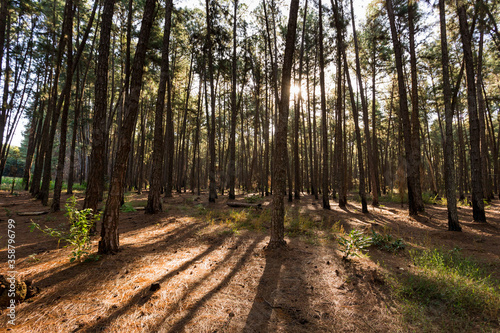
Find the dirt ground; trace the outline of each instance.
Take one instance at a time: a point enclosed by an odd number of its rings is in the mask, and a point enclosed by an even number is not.
[[[6,310],[1,313],[0,330],[10,327],[13,332],[313,332],[382,332],[419,331],[405,321],[390,293],[386,278],[389,274],[404,274],[413,268],[406,250],[396,255],[371,247],[367,255],[344,262],[335,240],[320,231],[314,237],[286,236],[287,249],[270,251],[264,249],[269,239],[269,221],[264,221],[261,230],[235,230],[216,218],[209,220],[205,211],[222,212],[232,209],[226,206],[227,197],[219,197],[216,204],[209,205],[205,195],[177,194],[172,198],[164,199],[165,212],[152,216],[140,211],[121,213],[119,226],[121,251],[115,255],[104,256],[95,262],[69,262],[70,249],[38,231],[28,232],[31,220],[49,227],[57,227],[67,222],[64,212],[35,216],[18,216],[20,212],[49,211],[25,191],[15,195],[0,191],[0,272],[7,272],[7,222],[9,218],[16,220],[16,270],[21,278],[30,280],[41,290],[38,295],[16,306],[16,327],[7,326]],[[312,196],[305,195],[301,200],[288,205],[290,213],[294,210],[306,215],[327,230],[341,226],[348,231],[352,229],[385,231],[402,238],[411,248],[422,246],[447,249],[461,248],[463,254],[491,265],[495,278],[500,279],[500,207],[497,199],[487,209],[487,224],[473,223],[471,207],[462,207],[458,210],[463,233],[447,232],[446,206],[427,205],[425,213],[416,218],[409,218],[406,205],[387,203],[377,209],[369,206],[370,214],[362,214],[360,204],[352,201],[345,210],[339,209],[337,203],[332,201],[332,211],[323,211],[319,201],[314,201]],[[136,207],[145,205],[148,193],[130,195],[127,200]],[[264,213],[271,202],[269,197],[263,199]],[[97,250],[98,235],[93,239],[93,251]],[[159,282],[160,289],[152,291],[151,285]],[[83,193],[77,195],[80,206],[83,201]]]

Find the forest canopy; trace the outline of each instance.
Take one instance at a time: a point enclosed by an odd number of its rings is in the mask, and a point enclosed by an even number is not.
[[[124,191],[148,192],[147,214],[162,211],[162,196],[169,197],[174,192],[208,193],[211,202],[245,193],[274,197],[270,245],[283,245],[283,200],[298,200],[305,195],[313,195],[327,210],[335,199],[342,208],[351,200],[360,200],[363,213],[369,212],[368,203],[377,208],[381,197],[389,196],[408,204],[409,214],[415,216],[424,211],[426,198],[447,198],[448,230],[461,231],[456,211],[458,201],[472,204],[474,221],[486,222],[484,204],[500,195],[499,162],[500,134],[500,33],[498,26],[500,7],[498,1],[424,1],[373,0],[362,14],[357,0],[307,1],[266,0],[254,2],[215,0],[187,4],[169,0],[116,1],[36,0],[2,1],[0,11],[0,87],[3,93],[0,114],[0,177],[22,175],[23,188],[55,211],[60,210],[61,190],[71,194],[76,183],[85,186],[85,208],[98,209],[105,202],[99,252],[108,253],[119,250],[117,227]],[[21,117],[28,120],[20,149],[11,144]]]

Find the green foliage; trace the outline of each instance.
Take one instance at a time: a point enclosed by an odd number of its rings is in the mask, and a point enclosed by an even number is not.
[[[434,195],[433,193],[428,192],[424,192],[422,195],[423,202],[426,204],[437,204],[437,203],[439,200],[439,196],[438,194]]]
[[[207,211],[207,209],[201,204],[197,204],[195,207],[197,211],[197,215],[206,215]]]
[[[252,195],[245,197],[245,201],[248,203],[255,204],[253,203],[258,203],[263,199],[258,195],[252,194],[254,195]]]
[[[125,203],[120,207],[120,211],[126,213],[130,212],[134,212],[137,210],[129,203]]]
[[[267,209],[262,210],[246,209],[241,210],[239,209],[232,209],[228,211],[218,211],[206,210],[202,204],[195,206],[198,210],[198,215],[204,215],[206,220],[211,224],[224,224],[233,230],[232,233],[238,234],[241,229],[260,231],[263,229],[263,223],[270,220],[270,211]]]
[[[371,241],[370,237],[366,236],[362,231],[353,229],[347,237],[341,236],[337,239],[337,241],[343,253],[343,260],[349,260],[349,256],[359,256],[358,252],[364,251],[371,245]]]
[[[6,176],[2,177],[2,182],[0,186],[0,190],[6,190],[10,191],[12,188],[12,183],[15,182],[14,186],[14,190],[20,191],[24,189],[24,187],[22,183],[22,178],[18,177],[4,177]]]
[[[447,204],[447,199],[439,196],[438,194],[434,195],[433,193],[428,192],[424,192],[422,195],[423,200],[425,204],[441,205],[446,206]]]
[[[380,249],[388,252],[395,253],[403,249],[407,246],[401,238],[396,238],[389,234],[384,235],[376,232],[377,231],[372,231],[372,245],[376,246]]]
[[[28,256],[28,261],[34,263],[40,261],[40,259],[38,258],[36,258],[36,253],[34,253]]]
[[[383,202],[402,203],[406,203],[408,202],[408,198],[407,193],[404,193],[403,196],[403,202],[402,202],[400,194],[395,192],[389,192],[385,195],[383,195],[379,197],[379,202]]]
[[[415,273],[409,274],[393,286],[397,296],[403,304],[406,319],[416,324],[425,325],[427,320],[431,320],[436,324],[440,325],[442,330],[450,330],[451,323],[456,331],[460,330],[473,331],[487,330],[489,323],[497,323],[500,315],[500,282],[492,278],[485,266],[469,258],[462,255],[458,247],[450,251],[445,251],[436,249],[411,251],[409,253],[416,267]],[[478,329],[479,324],[482,328]]]
[[[16,177],[22,177],[24,172],[24,161],[21,155],[19,147],[14,146],[10,146],[8,155],[6,159],[5,164],[3,171],[3,176]]]
[[[80,210],[76,210],[76,198],[73,196],[67,199],[66,208],[66,216],[70,225],[69,231],[67,232],[53,228],[47,227],[43,228],[38,224],[32,221],[30,228],[31,233],[35,228],[50,236],[58,239],[58,246],[61,241],[65,241],[67,243],[65,247],[71,246],[73,249],[70,256],[70,263],[76,260],[80,261],[85,256],[85,261],[94,260],[98,260],[100,256],[94,255],[90,255],[91,245],[90,231],[93,224],[100,220],[101,213],[94,215],[91,208]]]
[[[285,218],[285,229],[288,235],[292,237],[301,236],[299,235],[304,235],[308,237],[314,236],[315,223],[309,216],[300,213],[298,209],[294,208],[294,209],[286,211]]]

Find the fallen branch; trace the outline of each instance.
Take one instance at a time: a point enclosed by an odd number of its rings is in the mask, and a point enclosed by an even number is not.
[[[37,212],[17,212],[17,215],[20,216],[36,216],[41,215],[48,214],[48,211],[41,211]]]
[[[255,208],[260,209],[262,206],[262,204],[256,204],[241,202],[228,202],[227,205],[231,207],[242,208]]]

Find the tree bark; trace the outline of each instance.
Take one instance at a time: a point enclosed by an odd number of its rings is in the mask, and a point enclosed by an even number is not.
[[[370,126],[368,116],[368,105],[363,87],[363,83],[361,75],[361,70],[359,56],[359,49],[355,24],[353,4],[353,1],[351,0],[351,15],[353,31],[353,36],[355,49],[356,67],[356,74],[359,87],[362,107],[364,127],[365,137],[367,149],[366,149],[368,160],[368,166],[371,186],[372,196],[372,206],[377,207],[379,204],[378,198],[377,183],[375,169],[375,162],[374,164],[372,141],[371,143],[369,128]]]
[[[412,89],[411,98],[412,109],[411,118],[412,129],[411,130],[411,144],[412,148],[411,153],[411,161],[413,173],[414,186],[413,187],[415,204],[419,212],[423,212],[424,210],[420,177],[421,152],[420,145],[420,132],[419,115],[418,92],[417,69],[417,61],[415,47],[415,29],[414,20],[416,9],[416,1],[410,1],[410,5],[408,11],[409,35],[410,47],[410,65]]]
[[[397,33],[393,8],[392,4],[392,0],[386,0],[386,6],[390,23],[391,33],[393,42],[395,57],[398,80],[399,99],[401,123],[403,131],[407,176],[409,211],[409,215],[418,215],[419,210],[417,198],[416,200],[417,192],[415,186],[417,177],[419,177],[419,171],[412,158],[411,124],[409,115],[405,76],[403,72],[402,51],[402,47]]]
[[[53,201],[51,207],[51,211],[55,212],[60,210],[60,199],[62,188],[66,152],[67,130],[67,124],[71,95],[71,91],[73,72],[73,18],[74,10],[72,7],[71,10],[68,27],[66,32],[68,40],[67,42],[68,46],[67,55],[67,73],[64,95],[64,105],[61,119],[59,149],[58,160],[54,190]]]
[[[214,77],[213,72],[214,70],[212,48],[212,23],[210,7],[210,0],[206,0],[207,37],[206,38],[207,42],[208,64],[208,70],[210,85],[210,92],[211,114],[210,120],[211,122],[211,131],[209,131],[209,155],[210,159],[209,170],[209,202],[215,202],[217,194],[216,192],[215,167],[216,160],[215,143],[215,113],[216,109]]]
[[[467,21],[466,4],[464,0],[456,0],[460,32],[463,49],[466,72],[467,84],[467,96],[469,119],[470,147],[471,173],[472,195],[473,217],[474,221],[479,222],[486,222],[483,198],[482,173],[480,150],[480,132],[477,105],[474,68],[474,63],[471,44],[471,38]]]
[[[319,36],[318,40],[319,48],[319,61],[320,83],[320,93],[322,121],[322,131],[323,153],[323,170],[322,189],[323,209],[330,209],[329,194],[328,188],[329,180],[328,153],[329,153],[328,144],[327,125],[326,102],[325,82],[324,73],[324,57],[323,36],[322,7],[321,0],[319,0]]]
[[[291,0],[290,11],[286,37],[284,58],[282,74],[281,97],[280,108],[276,138],[276,144],[274,170],[275,187],[273,197],[273,206],[271,222],[271,237],[268,246],[270,249],[282,247],[286,244],[284,237],[284,217],[285,213],[284,204],[284,193],[286,189],[286,168],[287,132],[289,109],[291,73],[293,62],[293,56],[295,45],[296,29],[299,4],[299,0]]]
[[[160,79],[156,103],[154,136],[153,147],[153,160],[151,180],[151,186],[149,191],[147,205],[145,211],[146,214],[156,214],[162,210],[162,204],[160,196],[163,165],[164,144],[163,131],[163,116],[165,103],[166,87],[169,74],[169,46],[171,26],[171,15],[173,7],[172,0],[166,0],[166,6],[162,52]]]
[[[131,138],[137,119],[144,67],[146,55],[151,29],[153,23],[156,4],[156,0],[146,0],[142,22],[137,46],[132,66],[130,89],[130,93],[125,103],[125,112],[118,140],[119,143],[113,170],[109,193],[103,217],[101,232],[101,238],[98,253],[103,254],[116,253],[119,248],[119,237],[118,233],[119,211],[127,165],[127,161],[131,145]]]
[[[104,0],[101,23],[100,36],[96,69],[95,100],[92,129],[92,148],[90,158],[90,167],[86,194],[84,204],[84,208],[90,208],[95,212],[98,208],[99,200],[104,189],[104,176],[105,172],[104,165],[103,156],[105,156],[106,124],[107,97],[108,75],[108,61],[110,50],[110,40],[115,0]]]
[[[231,111],[229,147],[229,155],[230,153],[229,162],[228,174],[229,178],[229,199],[231,200],[235,199],[235,171],[236,149],[235,139],[237,116],[236,96],[237,66],[236,50],[237,44],[236,45],[237,36],[237,14],[238,0],[234,0],[233,35],[232,71],[231,94]]]
[[[452,94],[448,72],[449,64],[446,27],[446,17],[444,0],[439,0],[440,22],[441,44],[443,75],[443,91],[445,108],[446,140],[444,147],[445,169],[445,182],[448,213],[448,231],[461,231],[461,229],[458,218],[456,199],[456,185],[455,180],[454,157],[453,124],[453,111],[451,107],[451,94]]]
[[[349,72],[347,69],[346,72],[347,80],[349,92],[353,115],[354,125],[355,123],[356,144],[358,161],[359,175],[359,190],[358,192],[360,196],[362,205],[362,213],[368,213],[366,197],[365,190],[365,175],[363,162],[363,158],[361,137],[359,125],[359,115],[357,107],[355,100]],[[349,69],[346,57],[345,50],[343,50],[344,68]]]

